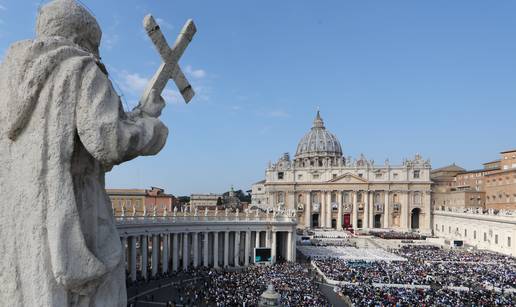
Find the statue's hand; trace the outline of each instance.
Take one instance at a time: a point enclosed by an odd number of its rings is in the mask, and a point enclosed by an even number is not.
[[[156,92],[156,90],[152,90],[149,96],[145,99],[144,97],[144,101],[141,101],[138,107],[143,113],[151,117],[155,117],[156,118],[160,116],[162,110],[165,106],[165,102],[163,98],[163,97]]]

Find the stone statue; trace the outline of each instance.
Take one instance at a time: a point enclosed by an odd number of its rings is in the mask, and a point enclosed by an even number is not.
[[[173,216],[175,217],[177,214],[178,207],[176,205],[173,210]]]
[[[114,166],[143,155],[155,155],[164,147],[169,129],[158,119],[165,104],[158,90],[152,87],[150,91],[131,112],[125,112],[99,55],[101,29],[93,16],[74,0],[55,0],[42,7],[38,13],[36,27],[36,38],[18,42],[10,46],[0,67],[0,186],[2,212],[0,219],[0,306],[126,306],[125,274],[122,248],[107,194],[104,187],[105,174]]]

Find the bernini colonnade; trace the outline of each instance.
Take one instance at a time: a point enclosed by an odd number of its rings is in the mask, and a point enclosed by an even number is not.
[[[275,263],[279,257],[288,261],[295,261],[296,244],[295,239],[296,222],[295,217],[262,215],[256,216],[254,214],[245,216],[232,213],[227,215],[221,214],[214,216],[176,216],[154,217],[150,216],[124,217],[117,217],[117,227],[120,235],[129,274],[131,280],[136,280],[138,275],[144,278],[171,271],[186,270],[201,266],[218,268],[237,267],[245,267],[254,262],[254,247],[271,247],[271,262]]]

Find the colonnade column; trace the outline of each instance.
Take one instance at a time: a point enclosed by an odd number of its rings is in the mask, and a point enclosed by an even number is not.
[[[168,271],[168,262],[169,256],[168,258],[169,246],[169,242],[168,238],[169,236],[168,234],[164,234],[163,236],[162,234],[162,249],[163,247],[162,254],[162,271],[163,273],[167,273]]]
[[[352,211],[353,209],[352,215],[352,219],[353,229],[358,229],[358,210],[357,197],[357,193],[358,192],[354,191],[350,193],[352,193],[353,200],[353,204]]]
[[[332,228],[332,205],[331,200],[332,192],[330,191],[328,192],[326,192],[326,201],[327,199],[326,206],[326,211],[327,209],[326,218],[326,227],[331,228]]]
[[[148,239],[147,235],[142,235],[140,240],[141,240],[141,268],[142,278],[147,279],[148,256]]]
[[[183,233],[183,270],[186,271],[188,270],[189,262],[189,258],[188,239],[188,233]]]
[[[292,258],[292,231],[289,231],[287,234],[287,261],[293,261]]]
[[[305,228],[307,229],[311,228],[311,193],[309,192],[307,192],[306,198],[306,202],[304,210],[305,216]]]
[[[172,233],[173,239],[172,264],[172,268],[174,272],[178,271],[179,252],[179,248],[178,239],[179,234],[175,233],[173,235]]]
[[[343,216],[342,209],[342,191],[338,191],[337,194],[338,215],[337,220],[337,225],[336,229],[338,230],[342,230],[342,214]]]
[[[131,236],[130,239],[129,243],[130,247],[130,276],[132,281],[136,281],[137,277],[136,273],[136,263],[137,255],[136,240],[136,236]]]
[[[259,248],[260,246],[260,231],[256,231],[255,234],[255,248]]]
[[[384,223],[383,228],[389,228],[390,213],[389,208],[389,191],[386,190],[384,193],[385,194],[384,197]]]
[[[193,267],[196,268],[198,267],[199,257],[199,252],[198,254],[199,247],[198,234],[199,233],[196,232],[192,233],[193,239],[192,238],[193,252]]]
[[[213,235],[213,248],[214,258],[213,256],[214,262],[214,268],[219,268],[219,258],[218,260],[219,254],[219,247],[218,236],[218,232],[214,232]]]
[[[240,231],[236,231],[235,233],[234,252],[234,266],[237,267],[241,264],[239,262],[240,248]]]
[[[277,240],[277,236],[276,231],[272,231],[272,239],[271,252],[272,264],[275,264],[276,262],[276,253],[277,247],[276,249]]]
[[[224,236],[224,266],[225,268],[229,266],[229,231],[225,231]]]
[[[151,261],[152,269],[152,275],[153,277],[157,275],[158,271],[159,263],[159,238],[157,234],[153,234],[152,237],[152,257]]]
[[[245,236],[245,248],[244,257],[245,257],[244,261],[244,265],[246,268],[249,264],[250,245],[251,237],[251,231],[247,230]]]
[[[208,267],[209,265],[209,232],[204,232],[203,239],[204,239],[203,244],[203,263],[204,267]]]

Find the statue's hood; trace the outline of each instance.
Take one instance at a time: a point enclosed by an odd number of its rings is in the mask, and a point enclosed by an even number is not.
[[[38,14],[36,25],[36,32],[37,38],[60,37],[65,38],[78,45],[97,56],[102,34],[100,27],[95,18],[81,5],[74,0],[55,0],[41,8]]]

